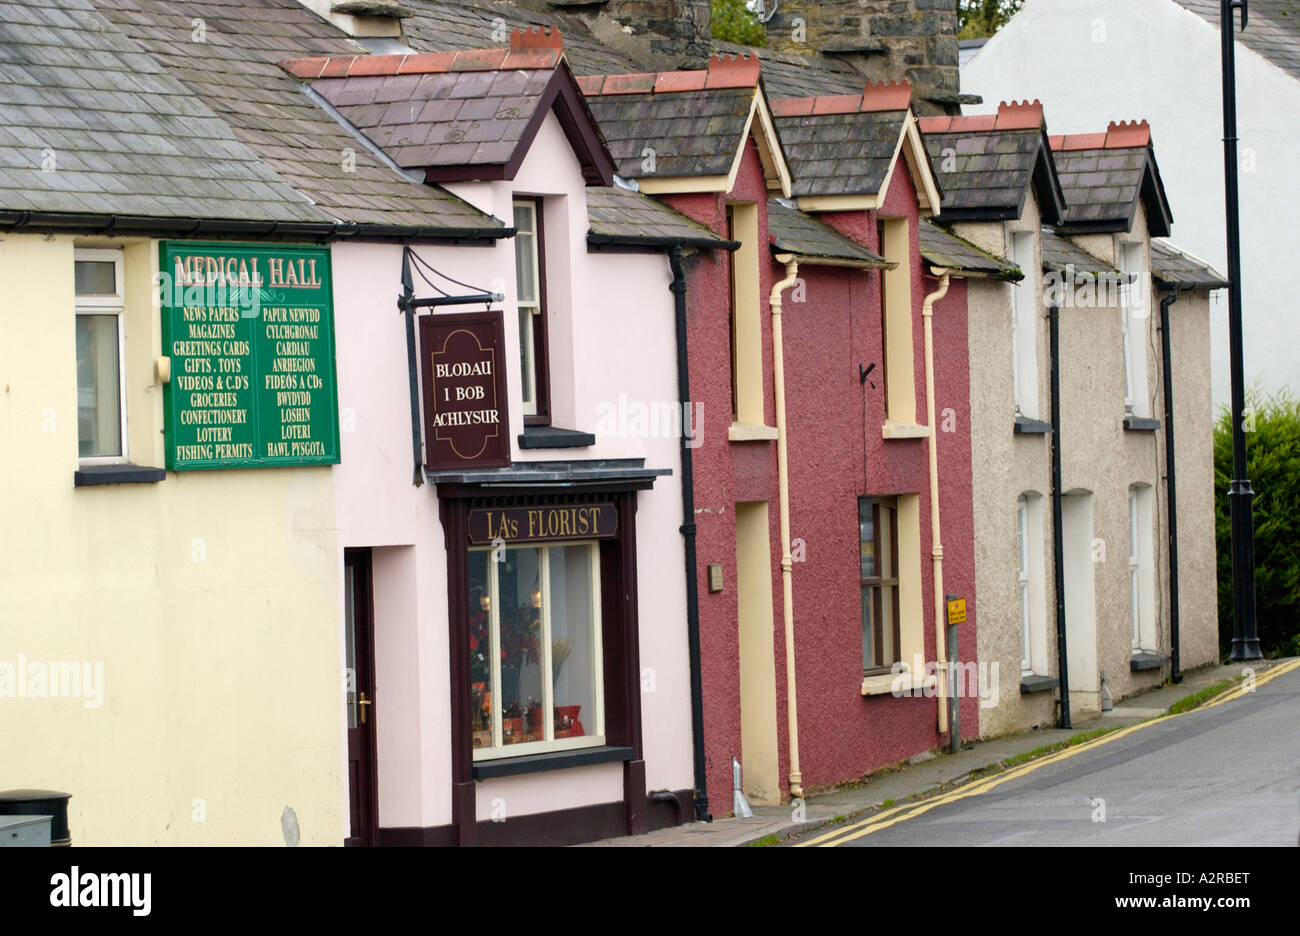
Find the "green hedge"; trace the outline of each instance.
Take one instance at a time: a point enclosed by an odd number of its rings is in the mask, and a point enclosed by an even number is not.
[[[1247,471],[1255,495],[1253,503],[1255,539],[1257,624],[1260,647],[1266,656],[1300,655],[1300,402],[1287,390],[1268,397],[1254,390],[1249,395],[1246,421]],[[1232,471],[1230,414],[1224,407],[1215,423],[1214,442],[1220,643],[1224,658],[1229,653],[1234,626],[1230,525],[1227,493]]]

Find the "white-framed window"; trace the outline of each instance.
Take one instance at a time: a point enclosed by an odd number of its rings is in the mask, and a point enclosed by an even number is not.
[[[483,760],[604,744],[604,710],[599,545],[594,542],[569,542],[475,549],[469,551],[471,708],[470,715],[475,760]]]
[[[1156,651],[1157,641],[1154,607],[1154,542],[1152,516],[1152,488],[1147,485],[1135,485],[1129,489],[1130,537],[1129,563],[1132,652]]]
[[[1016,232],[1011,235],[1012,260],[1024,274],[1024,279],[1013,286],[1012,333],[1013,386],[1015,413],[1030,418],[1039,418],[1038,350],[1037,343],[1040,302],[1036,253],[1036,235],[1030,232]]]
[[[545,242],[541,199],[516,197],[513,204],[516,233],[514,237],[523,414],[529,423],[549,423],[549,379],[546,316]]]
[[[1018,559],[1017,590],[1021,629],[1021,674],[1048,675],[1045,569],[1043,542],[1043,497],[1035,492],[1028,492],[1019,496],[1017,503],[1017,549]]]
[[[1017,518],[1018,534],[1018,590],[1020,610],[1022,642],[1021,673],[1032,673],[1031,635],[1032,631],[1031,604],[1031,586],[1029,562],[1029,534],[1028,505],[1026,497],[1022,495],[1018,500]]]
[[[117,249],[77,249],[74,253],[74,268],[78,449],[79,461],[83,464],[121,463],[127,460],[125,372],[125,314],[122,251]]]
[[[1125,412],[1144,418],[1150,415],[1150,401],[1147,372],[1147,345],[1150,328],[1150,308],[1149,279],[1146,275],[1143,261],[1144,251],[1142,243],[1121,243],[1120,248],[1120,264],[1123,277],[1120,290],[1124,359],[1125,395]]]

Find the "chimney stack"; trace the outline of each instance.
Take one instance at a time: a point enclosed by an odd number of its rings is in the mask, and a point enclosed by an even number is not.
[[[782,0],[767,28],[769,47],[781,51],[809,54],[818,52],[843,58],[869,78],[877,81],[907,78],[915,89],[918,114],[958,113],[960,101],[956,0]]]

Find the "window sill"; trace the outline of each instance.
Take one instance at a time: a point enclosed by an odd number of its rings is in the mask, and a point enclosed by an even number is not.
[[[904,694],[911,694],[928,689],[933,690],[937,684],[935,675],[918,675],[907,672],[889,673],[863,677],[861,691],[862,696],[870,696]]]
[[[1126,415],[1123,420],[1123,427],[1125,431],[1148,432],[1153,432],[1161,429],[1161,423],[1159,419],[1140,417],[1130,415]]]
[[[927,425],[905,424],[886,421],[882,428],[882,438],[887,439],[918,439],[930,437],[930,429]]]
[[[555,449],[589,447],[595,445],[595,436],[589,433],[550,426],[525,426],[524,432],[517,437],[520,449]]]
[[[1014,422],[1014,434],[1051,434],[1051,423],[1022,416],[1016,416]]]
[[[1130,663],[1130,671],[1135,672],[1162,669],[1167,659],[1158,654],[1142,651],[1133,653]]]
[[[137,484],[162,482],[166,477],[166,469],[150,467],[130,464],[106,464],[81,466],[74,474],[74,487],[112,484]]]
[[[733,423],[728,430],[728,438],[730,442],[764,441],[776,440],[778,436],[778,428],[761,425],[756,425]]]
[[[1059,685],[1059,679],[1054,677],[1030,674],[1022,674],[1020,682],[1020,691],[1022,695],[1048,691],[1056,689]]]
[[[601,746],[474,762],[472,773],[474,779],[479,780],[601,764],[635,760],[635,748],[622,746]]]

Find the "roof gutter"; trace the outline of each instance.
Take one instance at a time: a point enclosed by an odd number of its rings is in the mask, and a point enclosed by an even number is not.
[[[795,257],[799,264],[806,266],[817,266],[847,268],[867,270],[874,269],[894,269],[899,265],[895,262],[862,260],[849,258],[823,257],[799,253],[777,245],[772,246],[773,253],[777,255],[777,262],[782,262],[781,257]]]
[[[740,242],[707,237],[684,237],[640,235],[622,235],[600,234],[589,231],[587,235],[588,246],[598,250],[604,247],[621,247],[637,249],[672,250],[676,248],[718,249],[735,251],[741,246]]]
[[[179,218],[16,211],[0,211],[0,232],[27,231],[34,233],[78,233],[119,236],[228,237],[259,240],[303,240],[330,241],[339,240],[425,242],[484,243],[515,236],[515,227],[444,228],[347,222],[271,221],[248,221],[225,219]]]

